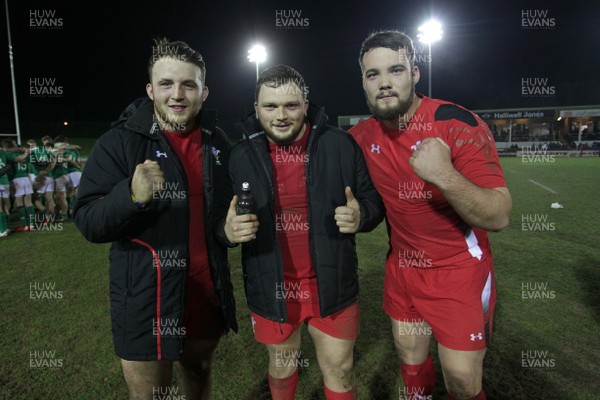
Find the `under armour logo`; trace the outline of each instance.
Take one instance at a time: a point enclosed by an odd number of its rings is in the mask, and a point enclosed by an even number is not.
[[[380,145],[372,144],[371,145],[371,152],[374,153],[381,154],[381,152]]]
[[[413,144],[410,148],[411,148],[411,150],[415,151],[419,148],[418,147],[421,143],[420,139],[419,141],[416,142],[414,146]]]
[[[161,158],[159,157],[163,157],[167,158],[167,156],[166,152],[161,152],[158,150],[156,150],[156,157]]]
[[[478,332],[477,335],[473,333],[471,334],[470,335],[470,340],[472,341],[479,340],[483,340],[483,334],[480,332]]]

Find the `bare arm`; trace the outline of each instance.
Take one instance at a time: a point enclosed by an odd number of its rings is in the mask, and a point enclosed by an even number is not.
[[[504,187],[492,188],[482,188],[472,183],[453,167],[448,145],[441,138],[429,138],[424,140],[410,158],[410,163],[413,169],[421,179],[436,185],[454,209],[466,223],[472,226],[491,231],[499,231],[505,228],[508,224],[512,201],[508,189]]]

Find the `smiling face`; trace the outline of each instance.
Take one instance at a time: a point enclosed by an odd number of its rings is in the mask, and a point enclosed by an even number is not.
[[[204,86],[201,78],[202,72],[200,68],[194,64],[167,57],[163,57],[155,63],[152,69],[152,81],[146,85],[147,95],[153,100],[155,118],[163,130],[174,132],[187,132],[194,128],[194,121],[208,95],[208,88]]]
[[[379,120],[388,121],[396,120],[406,114],[415,101],[415,85],[421,76],[416,66],[412,67],[409,59],[404,49],[397,50],[381,47],[376,47],[365,53],[361,61],[363,87],[369,108],[374,116]]]
[[[256,115],[269,140],[274,143],[281,144],[287,144],[300,139],[304,131],[305,125],[305,118],[307,114],[308,102],[305,98],[300,88],[294,83],[290,82],[276,87],[261,85],[255,105]]]

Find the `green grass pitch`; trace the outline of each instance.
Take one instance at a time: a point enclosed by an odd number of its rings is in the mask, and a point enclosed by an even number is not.
[[[500,233],[490,234],[495,261],[498,299],[494,322],[494,336],[485,360],[484,385],[489,399],[598,399],[600,395],[600,340],[600,234],[600,158],[549,159],[527,162],[519,158],[502,158],[501,162],[513,199],[510,227]],[[65,223],[61,231],[17,233],[0,240],[2,280],[0,341],[2,350],[0,399],[123,399],[128,396],[118,360],[113,353],[108,304],[108,246],[87,243],[71,223]],[[361,312],[360,335],[355,348],[355,374],[360,399],[400,399],[402,386],[388,318],[381,309],[384,261],[387,243],[385,228],[382,224],[374,233],[358,235],[361,293],[360,304]],[[242,287],[239,252],[238,248],[230,253],[241,331],[223,338],[215,356],[212,399],[270,399],[266,382],[267,351],[254,341]],[[297,399],[324,399],[321,375],[310,338],[303,329],[302,357],[307,359],[300,371]],[[40,285],[56,298],[31,299],[31,291]],[[434,398],[446,399],[440,368],[437,362],[438,381]],[[551,209],[552,202],[559,202],[565,208]]]

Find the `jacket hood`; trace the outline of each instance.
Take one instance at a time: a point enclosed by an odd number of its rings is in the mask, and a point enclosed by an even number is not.
[[[112,123],[111,127],[122,125],[129,130],[152,138],[156,138],[156,134],[160,129],[158,123],[154,122],[154,110],[152,100],[147,97],[143,97],[135,100],[124,109],[117,120]],[[218,112],[214,109],[201,109],[196,120],[202,128],[210,134],[215,130]]]
[[[326,124],[328,120],[328,116],[326,115],[324,107],[320,107],[310,101],[307,113],[307,118],[313,127],[313,130],[318,132],[324,124]],[[256,117],[256,113],[252,112],[246,119],[235,124],[235,127],[241,131],[243,135],[243,138],[247,138],[256,133],[263,131],[263,129]]]

